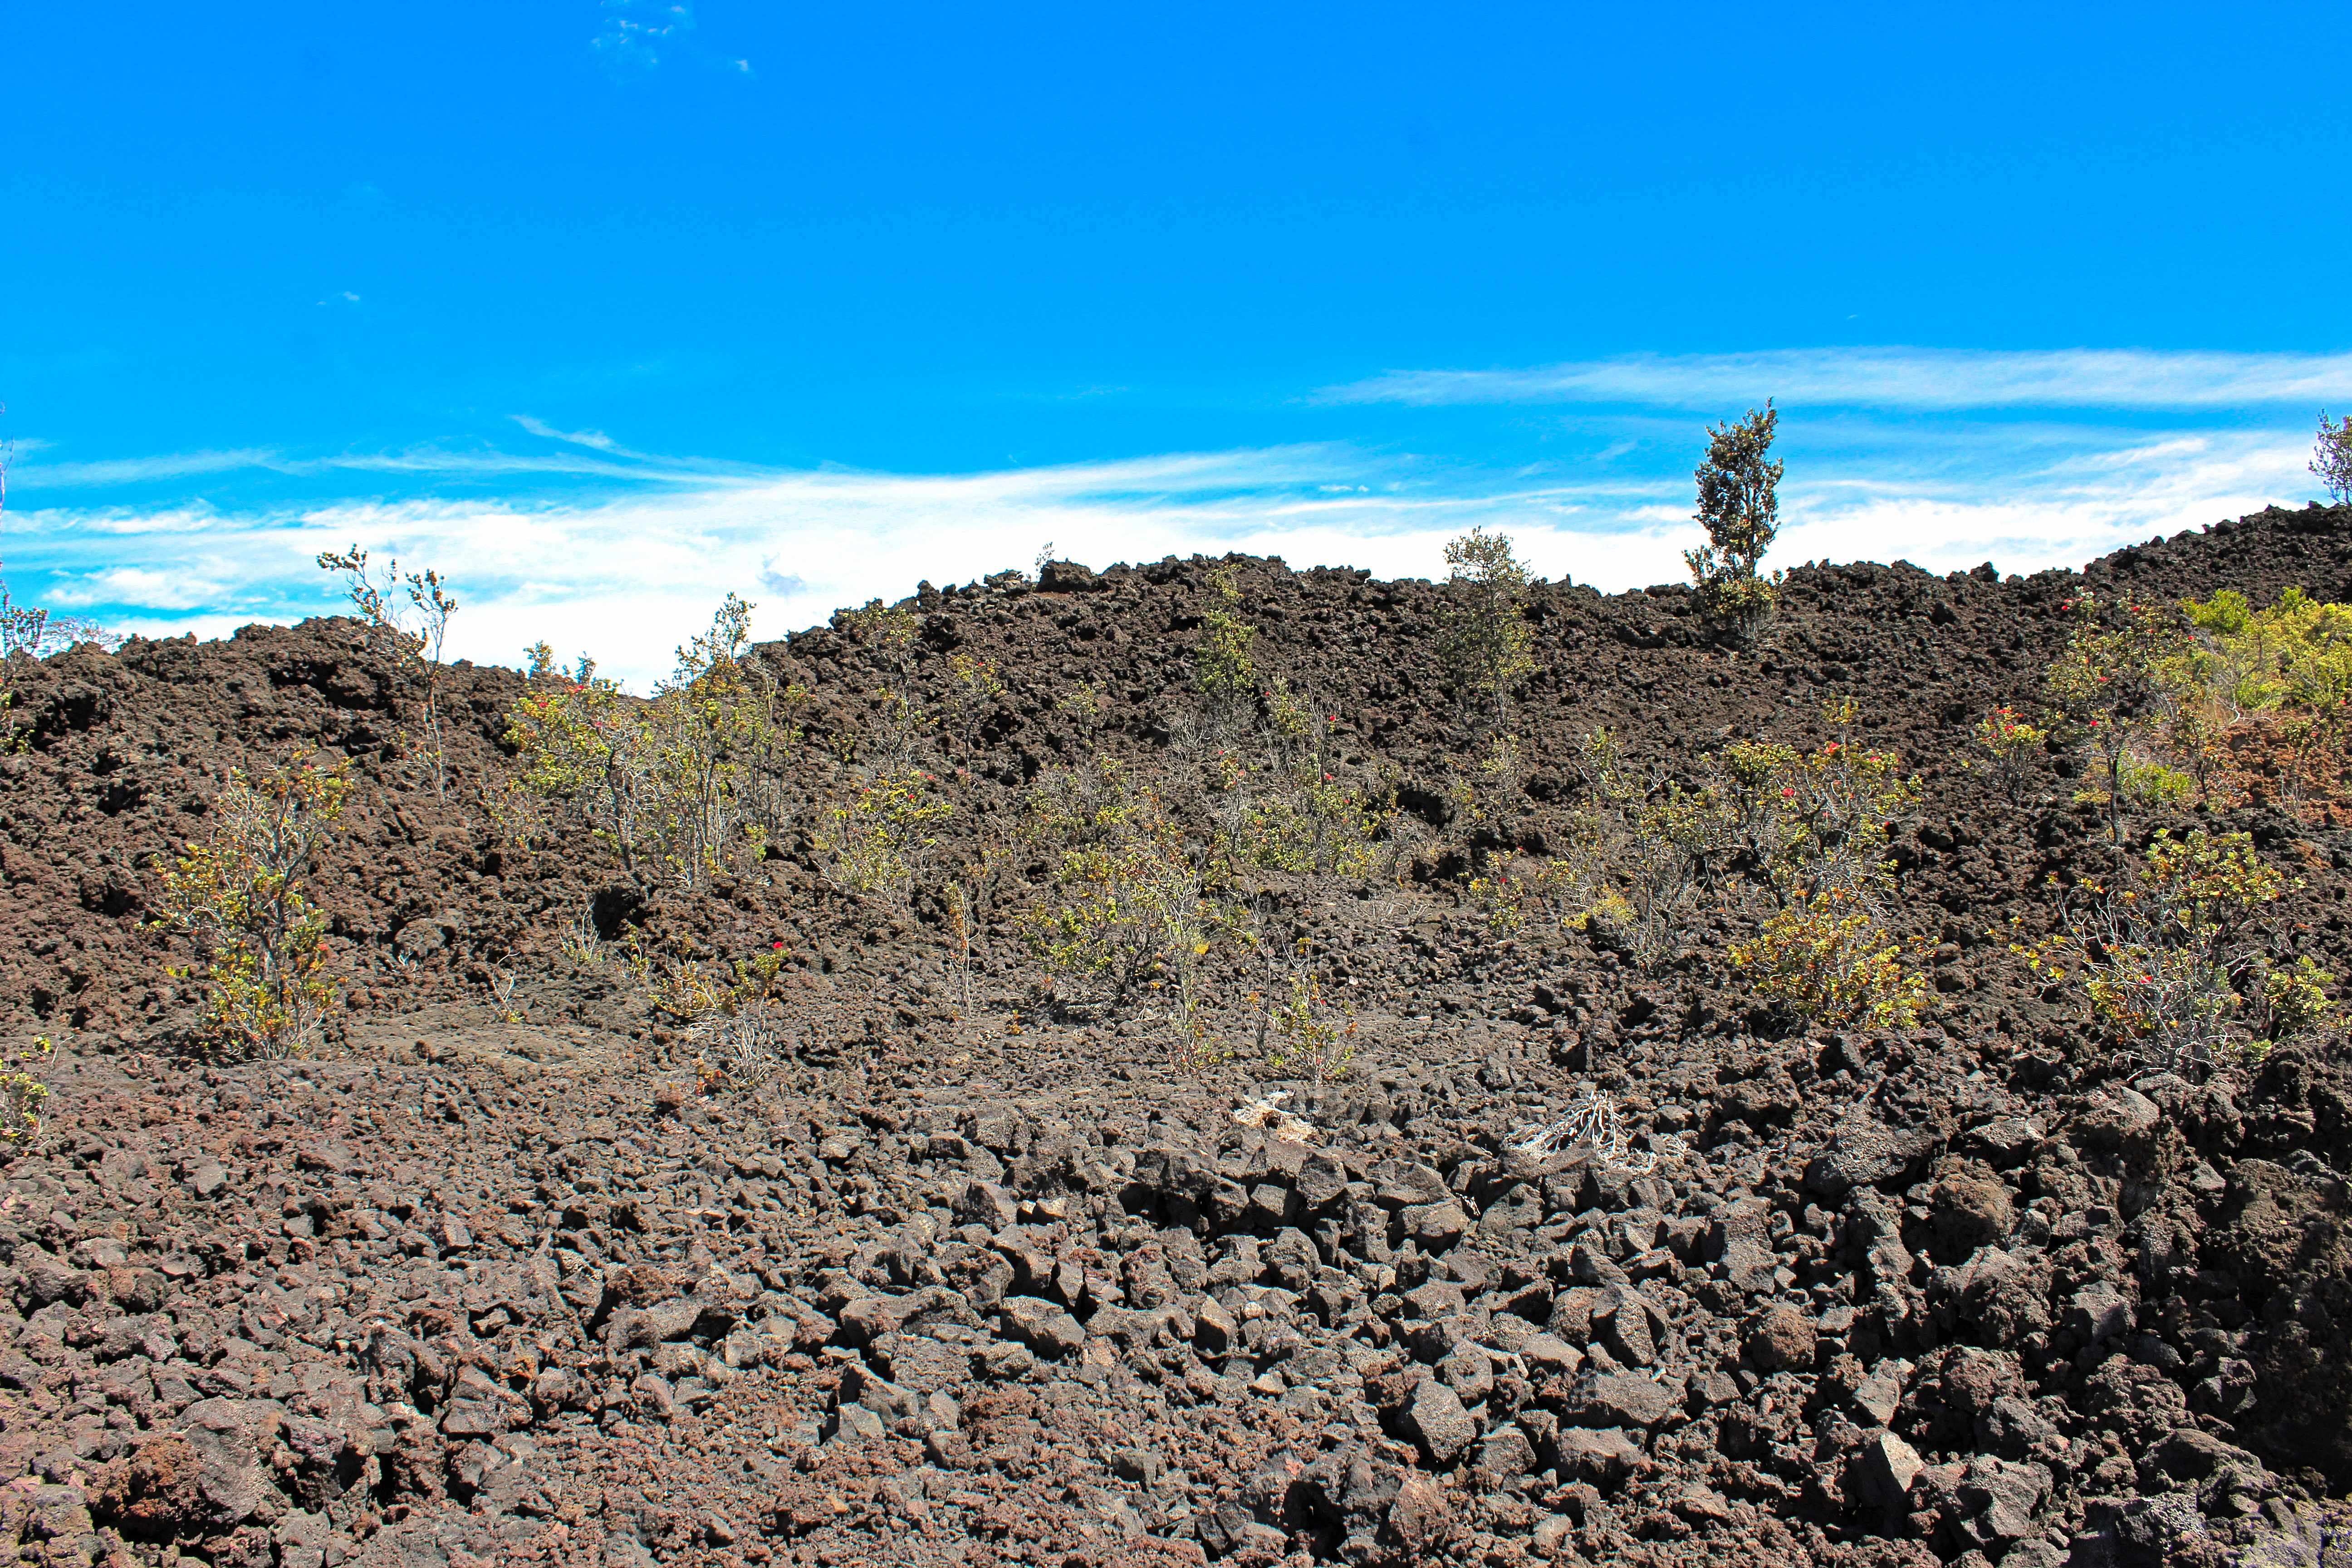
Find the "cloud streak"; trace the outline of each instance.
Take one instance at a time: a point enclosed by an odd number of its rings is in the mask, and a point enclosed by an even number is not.
[[[1325,404],[1394,404],[1419,406],[1487,404],[1605,405],[1709,410],[1759,402],[1769,394],[1786,405],[1934,411],[2077,408],[2151,411],[2200,411],[2352,403],[2352,354],[2175,353],[2138,350],[1990,351],[1923,349],[1895,346],[1696,355],[1635,355],[1516,369],[1392,371],[1370,379],[1321,389],[1313,397]]]
[[[313,557],[351,544],[449,573],[463,601],[450,646],[458,656],[510,662],[541,637],[646,687],[730,590],[760,599],[757,630],[769,637],[824,619],[834,608],[1026,564],[1042,543],[1094,565],[1234,549],[1405,576],[1437,574],[1444,541],[1478,523],[1510,531],[1538,572],[1617,591],[1681,576],[1681,552],[1699,540],[1689,512],[1698,431],[1682,410],[1738,408],[1769,387],[1810,408],[1783,424],[1783,531],[1772,561],[1904,559],[1939,572],[1990,560],[2006,571],[2079,564],[2119,545],[2309,495],[2309,428],[2288,405],[2352,401],[2352,356],[2076,353],[2008,354],[1888,349],[1624,359],[1519,372],[1413,373],[1330,390],[1326,402],[1550,402],[1550,415],[1499,414],[1517,446],[1482,459],[1427,458],[1343,442],[1276,444],[956,473],[777,468],[637,450],[604,433],[513,416],[530,449],[438,445],[318,455],[257,447],[85,462],[19,462],[11,489],[46,510],[11,510],[1,542],[16,595],[147,633],[210,635],[249,620],[286,620],[339,607]],[[213,503],[185,498],[199,479],[216,482]]]
[[[222,512],[203,507],[57,509],[12,514],[6,553],[20,593],[150,634],[214,633],[250,619],[284,620],[335,608],[332,590],[311,564],[318,551],[353,543],[451,574],[464,604],[451,632],[456,655],[510,663],[537,637],[593,655],[642,689],[667,667],[669,651],[732,589],[759,598],[762,637],[820,621],[835,608],[1023,564],[1049,538],[1061,554],[1097,564],[1234,549],[1282,555],[1295,565],[1357,564],[1386,576],[1435,574],[1444,541],[1478,522],[1510,531],[1538,572],[1622,590],[1680,575],[1679,552],[1696,541],[1685,475],[1556,468],[1508,473],[1326,445],[1157,455],[1118,461],[950,474],[733,468],[719,479],[666,460],[664,485],[590,500],[366,500]],[[1991,558],[2006,571],[2077,564],[2119,544],[2252,510],[2273,497],[2298,495],[2304,447],[2276,432],[2162,434],[2089,432],[2026,447],[2031,460],[1992,471],[1916,464],[1907,449],[1791,469],[1776,561],[1903,558],[1940,572]]]

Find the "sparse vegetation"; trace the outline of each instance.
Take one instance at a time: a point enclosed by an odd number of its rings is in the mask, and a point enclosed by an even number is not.
[[[522,763],[516,785],[526,795],[577,815],[617,854],[626,873],[641,880],[693,889],[740,857],[758,858],[790,818],[777,774],[797,734],[787,715],[800,693],[781,685],[750,650],[748,602],[730,595],[709,628],[677,649],[676,672],[647,702],[633,700],[583,660],[578,679],[551,679],[528,690],[509,713],[507,739]]]
[[[2126,600],[2108,601],[2086,592],[2067,603],[2075,623],[2063,651],[2046,671],[2045,689],[2062,723],[2061,739],[2092,759],[2091,784],[2077,798],[2104,807],[2113,842],[2121,843],[2126,818],[2145,805],[2174,803],[2189,782],[2150,755],[2150,746],[2195,676],[2191,643],[2178,616],[2166,607]]]
[[[1779,1004],[1811,1023],[1831,1025],[1863,1023],[1876,1028],[1906,1028],[1916,1022],[1928,997],[1927,978],[1904,964],[1902,944],[1890,940],[1854,890],[1832,886],[1770,916],[1757,937],[1731,947],[1730,959],[1763,999]]]
[[[441,692],[453,789],[373,740],[394,655],[354,654],[348,622],[16,667],[43,719],[37,755],[0,758],[0,867],[21,937],[0,953],[0,986],[70,1054],[0,1078],[19,1274],[68,1338],[17,1362],[40,1454],[71,1452],[78,1358],[143,1357],[164,1391],[246,1369],[417,1410],[467,1445],[459,1470],[398,1445],[362,1490],[384,1551],[508,1540],[502,1500],[613,1476],[607,1428],[685,1521],[656,1550],[754,1548],[779,1453],[951,1461],[991,1508],[1033,1509],[1049,1559],[1101,1549],[1121,1499],[1150,1531],[1187,1517],[1209,1555],[1513,1556],[1540,1508],[1584,1514],[1559,1549],[1750,1556],[1749,1510],[1789,1500],[1841,1550],[1952,1555],[2095,1535],[2148,1444],[2202,1468],[2208,1435],[2231,1444],[2214,1536],[2317,1489],[2305,1472],[2272,1485],[2255,1444],[2325,1457],[2352,1346],[2334,1303],[2347,1270],[2326,1232],[2345,1065],[2336,998],[2348,952],[2341,749],[2326,728],[2336,614],[2281,586],[2326,556],[2331,513],[2158,543],[2091,580],[2206,585],[2163,647],[2068,644],[2085,670],[2149,674],[2116,773],[2087,733],[2112,695],[2094,675],[2046,717],[2036,682],[2073,630],[2052,580],[1830,567],[1801,573],[1747,651],[1726,647],[1680,589],[1618,598],[1528,582],[1515,612],[1553,668],[1505,690],[1440,646],[1461,586],[1229,561],[1235,600],[1203,594],[1204,560],[954,584],[752,648],[739,600],[646,699],[539,646],[524,677],[451,663]],[[158,1037],[205,985],[163,986],[131,950],[191,942],[121,857],[226,827],[219,784],[240,748],[351,736],[350,808],[292,883],[296,996],[360,1062],[208,1073]],[[1310,1488],[1284,1495],[1281,1541],[1224,1508],[1265,1458],[1264,1420],[1205,1420],[1153,1486],[1147,1459],[1184,1408],[1313,1419],[1337,1367],[1355,1433],[1324,1458],[1465,1529],[1417,1541]],[[333,1436],[298,1390],[262,1497],[310,1535]],[[93,1462],[90,1526],[118,1531],[146,1473],[184,1458],[168,1431]],[[1248,683],[1213,720],[1193,637],[1205,599],[1247,627]],[[163,1205],[168,1246],[121,1250],[102,1218]],[[803,1550],[889,1556],[817,1505]],[[2070,1444],[1926,1419],[1958,1399]],[[932,1488],[940,1551],[992,1516]],[[997,1437],[1037,1418],[1034,1478],[1005,1472]],[[1544,1441],[1604,1418],[1642,1449]],[[2043,930],[2029,974],[1981,933]],[[513,712],[513,753],[484,745],[479,715]],[[530,1463],[523,1434],[550,1438],[576,1476]],[[226,1540],[210,1513],[156,1551]],[[1703,1381],[1696,1447],[1668,1429]],[[842,1386],[778,1401],[820,1370]]]
[[[38,1075],[53,1058],[55,1047],[47,1036],[37,1037],[30,1046],[16,1048],[11,1064],[0,1068],[0,1152],[25,1151],[38,1142],[43,1128],[44,1106],[51,1092]]]
[[[2062,928],[2042,942],[2012,944],[2050,984],[2079,978],[2094,1018],[2137,1056],[2169,1071],[2209,1067],[2227,1056],[2259,1050],[2263,1037],[2237,1025],[2252,990],[2271,1031],[2305,1028],[2326,1015],[2325,972],[2306,963],[2269,967],[2280,939],[2266,912],[2298,884],[2261,861],[2248,834],[2212,835],[2200,829],[2152,840],[2134,886],[2114,888],[2087,883],[2062,898]]]
[[[314,861],[336,831],[349,792],[348,764],[298,757],[278,768],[250,777],[239,771],[210,805],[211,829],[173,860],[159,864],[163,879],[160,925],[190,939],[203,965],[201,1032],[217,1053],[231,1059],[301,1056],[316,1042],[337,986],[331,969],[326,919],[314,903],[309,882]],[[174,970],[174,978],[191,978],[193,970]]]
[[[348,598],[363,621],[381,637],[401,665],[416,672],[423,683],[424,759],[431,764],[436,793],[446,796],[448,786],[447,753],[440,706],[444,649],[448,622],[459,605],[436,570],[401,574],[396,559],[389,563],[380,578],[371,575],[368,553],[355,545],[344,552],[324,552],[316,558],[319,568],[342,575]],[[408,601],[408,610],[398,607],[402,597]]]

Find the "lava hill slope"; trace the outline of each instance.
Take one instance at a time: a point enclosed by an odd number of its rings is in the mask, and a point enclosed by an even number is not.
[[[349,619],[11,663],[20,752],[0,759],[0,1003],[13,1037],[57,1037],[45,1138],[0,1169],[0,1537],[35,1563],[2320,1563],[2352,1549],[2339,1501],[2352,1482],[2352,1065],[2333,1026],[2209,1075],[2147,1074],[1989,931],[2050,922],[2050,881],[2116,878],[2127,863],[2057,758],[2013,801],[1970,751],[1988,710],[2033,704],[2079,594],[2352,597],[2352,509],[2273,510],[2031,578],[1863,565],[1798,567],[1755,639],[1726,647],[1680,587],[1617,595],[1538,584],[1526,604],[1537,667],[1513,717],[1526,764],[1498,813],[1467,825],[1453,787],[1486,742],[1439,658],[1444,587],[1235,556],[921,589],[907,652],[877,648],[852,616],[757,650],[803,692],[788,811],[766,854],[691,889],[639,886],[576,826],[520,843],[493,816],[522,674],[460,664],[442,675],[447,786],[414,752],[415,674]],[[1255,1059],[1172,1060],[1165,1028],[1134,1008],[1067,1006],[1042,988],[1018,919],[1047,868],[1014,863],[979,918],[969,979],[936,885],[886,898],[846,890],[821,852],[824,813],[860,775],[856,746],[896,700],[952,706],[951,660],[987,660],[1003,686],[922,758],[947,800],[935,865],[972,867],[1043,778],[1100,755],[1145,772],[1186,740],[1195,646],[1222,568],[1256,634],[1255,662],[1324,713],[1338,780],[1394,794],[1394,879],[1274,889],[1356,1032],[1349,1071],[1317,1085]],[[1892,920],[1931,978],[1935,1004],[1908,1029],[1791,1027],[1720,961],[1726,921],[1654,973],[1575,931],[1496,931],[1460,892],[1472,859],[1540,858],[1571,832],[1580,736],[1609,726],[1634,758],[1680,770],[1737,738],[1820,742],[1823,700],[1846,696],[1922,788],[1895,843]],[[157,912],[158,863],[200,835],[227,775],[308,749],[352,760],[351,807],[313,877],[343,994],[312,1060],[206,1063]],[[622,962],[566,954],[581,930],[719,962],[773,954],[781,1058],[757,1085],[697,1074],[700,1038],[649,1009]],[[2240,831],[2296,882],[2277,914],[2295,951],[2352,977],[2352,828],[2319,805],[2250,804],[2139,825]],[[1648,1163],[1513,1147],[1592,1089],[1609,1093]],[[1211,1024],[1236,1042],[1274,971],[1239,952],[1210,964]],[[1312,1129],[1302,1141],[1234,1112],[1277,1090]]]

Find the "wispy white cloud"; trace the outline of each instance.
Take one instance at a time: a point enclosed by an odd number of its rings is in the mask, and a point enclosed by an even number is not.
[[[709,484],[755,478],[763,470],[722,461],[671,458],[633,451],[593,432],[567,433],[519,418],[525,430],[593,452],[519,453],[486,447],[458,450],[427,445],[385,451],[298,456],[269,448],[200,451],[125,459],[21,462],[10,467],[10,483],[26,490],[91,490],[253,470],[293,477],[361,473],[477,479],[532,476],[572,476],[657,484]],[[32,451],[38,444],[26,442],[18,450]]]
[[[173,634],[331,609],[333,591],[311,564],[319,550],[352,544],[449,572],[464,603],[451,633],[457,655],[510,663],[542,636],[568,653],[584,649],[644,689],[729,590],[760,599],[757,627],[766,637],[820,621],[835,608],[1026,563],[1042,542],[1092,564],[1233,549],[1281,555],[1295,565],[1352,563],[1388,576],[1436,574],[1444,541],[1477,522],[1509,530],[1538,571],[1620,590],[1680,575],[1680,551],[1696,542],[1684,471],[1623,475],[1565,468],[1506,473],[1331,446],[1296,446],[957,474],[732,468],[719,478],[666,459],[663,484],[588,500],[373,500],[222,512],[201,507],[62,509],[12,514],[7,555],[20,585],[132,630]],[[1940,572],[1991,559],[2006,571],[2077,564],[2126,542],[2240,513],[2303,492],[2305,446],[2281,432],[2132,433],[2089,430],[2024,445],[2007,465],[1927,463],[1905,447],[1790,470],[1777,560],[1903,558]],[[404,454],[400,463],[465,462],[469,455]]]
[[[1895,346],[1694,355],[1635,355],[1516,369],[1399,371],[1318,391],[1318,401],[1427,405],[1499,403],[1621,405],[1696,409],[1740,407],[1773,395],[1783,405],[1940,411],[2020,408],[2100,408],[2122,410],[2200,410],[2352,403],[2352,354],[2185,353],[2136,350],[1990,351],[1923,349]]]
[[[610,65],[617,68],[649,69],[658,65],[671,40],[694,25],[690,7],[683,4],[660,5],[640,0],[601,0],[602,22],[590,45]]]
[[[450,573],[464,601],[451,645],[463,657],[509,661],[542,636],[645,686],[729,590],[760,598],[759,630],[771,636],[823,619],[833,608],[1027,563],[1042,542],[1095,565],[1233,548],[1403,576],[1440,571],[1444,541],[1478,522],[1509,531],[1538,573],[1620,590],[1681,575],[1680,552],[1695,542],[1689,473],[1700,434],[1685,408],[1718,412],[1754,400],[1753,384],[1817,405],[1784,424],[1783,532],[1773,560],[1903,558],[1939,572],[1990,559],[2006,571],[2079,564],[2119,545],[2311,494],[2302,402],[2352,402],[2352,356],[1962,353],[1873,350],[1609,362],[1422,384],[1389,378],[1328,395],[1416,402],[1542,397],[1559,405],[1539,421],[1544,451],[1590,454],[1513,464],[1434,459],[1340,444],[1270,446],[955,474],[781,468],[639,450],[598,429],[567,430],[524,414],[513,421],[543,449],[432,446],[319,455],[256,448],[96,461],[18,463],[10,497],[38,496],[47,510],[11,510],[1,546],[20,596],[85,611],[125,628],[165,634],[296,617],[336,605],[313,556],[352,543]],[[151,488],[245,469],[267,476],[259,495],[310,491],[309,501],[144,504]]]
[[[450,572],[465,604],[451,632],[455,652],[510,662],[537,637],[586,650],[641,684],[660,673],[671,648],[732,589],[763,598],[759,621],[764,636],[820,621],[836,606],[908,593],[918,580],[966,581],[1027,560],[1049,538],[1064,554],[1100,563],[1231,547],[1291,552],[1297,561],[1356,560],[1389,572],[1427,572],[1440,541],[1480,521],[1519,527],[1589,514],[1599,526],[1629,493],[1620,485],[1529,484],[1335,447],[1283,447],[966,474],[902,475],[837,469],[781,471],[591,501],[356,500],[277,510],[54,508],[11,516],[10,570],[53,601],[96,612],[128,628],[163,632],[228,619],[280,619],[332,607],[332,591],[311,565],[318,551],[352,544]]]
[[[60,462],[42,461],[19,463],[10,468],[10,485],[28,491],[44,489],[99,489],[184,479],[254,468],[282,469],[289,466],[284,455],[266,447],[223,450],[204,450],[142,458]],[[38,450],[37,444],[23,444],[18,450]]]
[[[517,415],[511,416],[513,422],[527,432],[542,437],[603,451],[618,453],[625,451],[610,437],[600,431],[566,432],[530,416]]]

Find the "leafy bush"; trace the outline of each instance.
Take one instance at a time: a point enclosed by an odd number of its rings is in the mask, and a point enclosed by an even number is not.
[[[1655,969],[1675,956],[1702,888],[1708,883],[1727,839],[1727,819],[1717,801],[1705,790],[1694,791],[1655,768],[1641,776],[1629,768],[1614,732],[1604,728],[1584,736],[1580,752],[1586,794],[1569,835],[1570,877],[1583,894],[1583,921],[1596,939],[1621,946],[1644,969]]]
[[[1783,1005],[1811,1022],[1824,1024],[1864,1023],[1881,1028],[1908,1028],[1927,1004],[1927,978],[1903,964],[1902,945],[1889,937],[1853,890],[1832,888],[1772,915],[1756,938],[1732,946],[1732,963],[1748,976],[1759,996]]]
[[[1824,701],[1821,717],[1832,737],[1810,752],[1781,742],[1733,742],[1709,762],[1712,772],[1707,792],[1728,816],[1730,842],[1744,864],[1760,874],[1784,907],[1828,891],[1869,896],[1888,881],[1889,823],[1909,813],[1918,799],[1918,783],[1903,775],[1896,754],[1874,749],[1856,740],[1861,708],[1853,698]]]
[[[2250,1044],[2247,1033],[2232,1025],[2277,938],[2265,911],[2297,883],[2260,861],[2248,834],[2213,836],[2196,829],[2182,837],[2158,837],[2147,850],[2137,887],[2113,890],[2087,883],[2062,905],[2062,930],[2039,943],[2012,943],[2046,983],[2080,976],[2094,1016],[2142,1058],[2169,1071],[2206,1066]],[[2272,1029],[2304,1027],[2324,1014],[2323,971],[2296,965],[2268,972],[2280,982],[2276,993],[2263,987]]]
[[[2225,711],[2229,721],[2271,731],[2290,749],[2289,788],[2299,790],[2322,758],[2341,762],[2352,735],[2352,605],[2320,602],[2290,585],[2270,608],[2256,612],[2237,590],[2221,590],[2203,601],[2187,601],[2181,606],[2199,635],[2193,667],[2203,690]]]
[[[778,772],[797,733],[785,718],[799,690],[780,686],[750,647],[748,603],[730,594],[709,629],[678,649],[676,671],[649,701],[635,701],[583,666],[584,680],[558,680],[529,689],[510,711],[507,738],[522,763],[517,785],[526,795],[575,812],[616,852],[629,876],[698,888],[738,853],[759,854],[789,819]]]
[[[326,918],[311,904],[305,882],[317,855],[332,837],[349,795],[348,763],[324,766],[299,756],[282,767],[252,778],[238,771],[212,805],[213,826],[163,871],[160,926],[189,936],[205,965],[204,1031],[217,1051],[233,1058],[300,1056],[315,1039],[336,989],[329,972]]]
[[[2019,717],[2011,707],[1998,707],[1978,722],[1976,732],[1977,742],[1992,757],[1996,775],[2011,802],[2019,799],[2036,757],[2044,751],[2051,732]]]
[[[1221,564],[1208,574],[1210,602],[1202,613],[1201,635],[1194,652],[1194,682],[1213,724],[1228,733],[1240,730],[1254,707],[1256,695],[1256,675],[1252,651],[1255,629],[1238,616],[1242,599],[1234,567]]]
[[[1519,685],[1534,672],[1533,637],[1521,607],[1531,578],[1528,567],[1516,557],[1509,536],[1476,527],[1445,545],[1450,607],[1439,648],[1459,691],[1478,694],[1492,703],[1498,730],[1510,727],[1512,699]]]
[[[1370,802],[1364,791],[1339,782],[1333,771],[1329,727],[1337,721],[1316,694],[1294,692],[1286,679],[1277,679],[1266,692],[1266,715],[1258,737],[1266,761],[1253,767],[1228,749],[1209,771],[1208,812],[1217,829],[1216,851],[1230,871],[1265,870],[1307,879],[1359,879],[1377,873],[1382,829],[1391,813]]]
[[[1329,1012],[1318,980],[1306,963],[1306,943],[1299,943],[1298,960],[1285,977],[1285,995],[1266,1010],[1264,1056],[1269,1068],[1300,1068],[1315,1087],[1319,1088],[1328,1079],[1344,1077],[1354,1058],[1357,1021],[1350,1014],[1336,1018]]]
[[[14,1065],[0,1070],[0,1150],[26,1150],[37,1141],[43,1125],[42,1108],[51,1092],[37,1075],[51,1060],[55,1048],[47,1037],[38,1037],[31,1046],[16,1051]]]
[[[2064,605],[2076,619],[2067,645],[2045,672],[2045,689],[2063,721],[2065,740],[2090,752],[2094,764],[2092,786],[2079,798],[2105,806],[2112,840],[2120,845],[2124,820],[2129,809],[2152,799],[2148,786],[2168,784],[2168,773],[2147,772],[2147,748],[2197,679],[2192,643],[2177,616],[2164,607],[2130,601],[2106,601],[2086,593]]]
[[[1067,834],[1054,869],[1054,895],[1023,918],[1029,942],[1063,994],[1072,1000],[1145,1001],[1171,1021],[1184,1049],[1196,1050],[1204,1038],[1202,965],[1213,946],[1234,931],[1237,915],[1213,890],[1205,857],[1196,852],[1155,792],[1126,786],[1124,773],[1101,762],[1089,771],[1098,784],[1080,786],[1087,807],[1070,811],[1056,793],[1032,809],[1031,832],[1034,840]]]
[[[936,797],[932,776],[909,769],[878,775],[855,786],[847,796],[830,807],[815,838],[819,851],[825,858],[832,880],[845,890],[864,894],[908,892],[936,848],[938,826],[953,814],[950,805]]]
[[[1765,412],[1750,409],[1744,420],[1709,427],[1709,450],[1694,474],[1699,489],[1696,520],[1706,531],[1710,543],[1685,552],[1685,558],[1706,612],[1746,633],[1769,615],[1780,577],[1777,571],[1769,581],[1759,574],[1759,562],[1777,536],[1777,488],[1784,465],[1766,459],[1777,430],[1777,413],[1769,399]]]
[[[1782,909],[1803,907],[1825,893],[1869,906],[1889,879],[1890,822],[1908,813],[1917,798],[1917,782],[1902,775],[1896,757],[1854,740],[1860,709],[1851,699],[1825,702],[1822,716],[1832,736],[1811,752],[1780,742],[1738,742],[1699,760],[1697,783],[1689,785],[1655,767],[1640,776],[1627,766],[1614,736],[1604,729],[1583,740],[1584,798],[1571,822],[1553,897],[1571,889],[1582,890],[1587,928],[1623,947],[1645,967],[1657,968],[1676,955],[1682,929],[1703,904],[1727,910],[1747,891],[1762,891]]]
[[[2334,1014],[2336,1005],[2325,990],[2336,978],[2307,955],[2300,955],[2290,964],[2273,968],[2263,978],[2261,994],[2270,1038],[2281,1038],[2315,1027]]]

